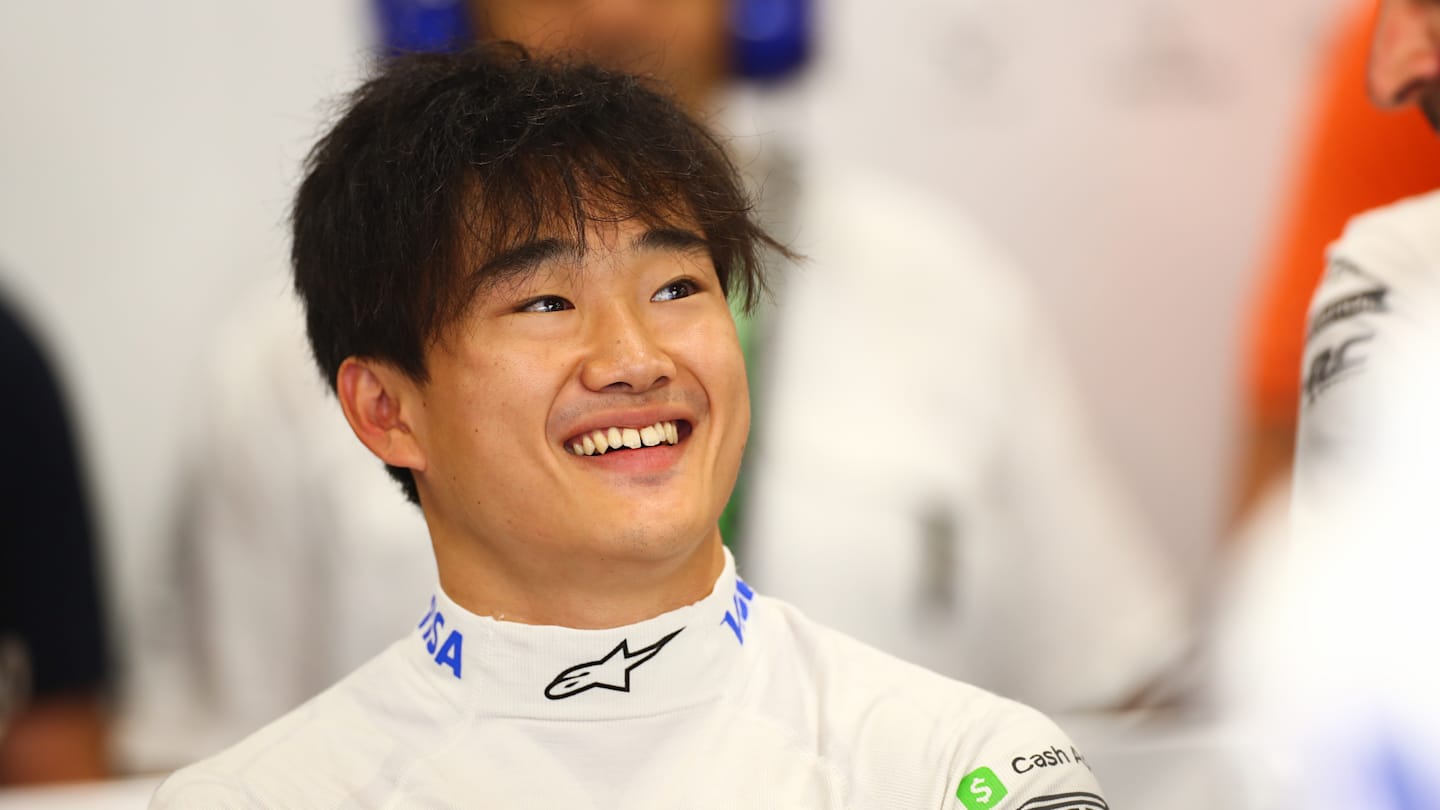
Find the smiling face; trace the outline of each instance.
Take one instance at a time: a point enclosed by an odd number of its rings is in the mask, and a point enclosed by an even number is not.
[[[566,239],[544,239],[510,249],[491,259],[485,272],[498,278],[478,292],[468,311],[427,354],[428,381],[418,388],[423,406],[412,413],[410,426],[426,460],[416,478],[438,551],[445,538],[480,544],[497,557],[659,560],[693,552],[708,541],[719,544],[717,521],[734,483],[749,426],[749,401],[743,359],[729,308],[701,234],[684,228],[651,228],[633,220],[589,231],[585,251]]]
[[[758,225],[737,171],[714,136],[647,81],[566,60],[533,59],[512,45],[495,43],[461,53],[402,56],[386,60],[352,97],[345,114],[313,150],[295,203],[293,261],[312,348],[352,428],[426,514],[445,592],[472,612],[532,623],[609,628],[685,605],[709,592],[726,562],[716,524],[734,482],[748,429],[748,395],[742,358],[725,294],[752,306],[765,288],[763,250],[786,252]]]

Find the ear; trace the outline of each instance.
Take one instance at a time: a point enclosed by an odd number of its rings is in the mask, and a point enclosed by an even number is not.
[[[350,357],[344,360],[337,374],[337,394],[347,420],[358,438],[370,451],[388,465],[405,468],[420,472],[426,469],[426,457],[413,429],[413,422],[421,401],[415,382],[402,372],[386,364],[364,358]]]

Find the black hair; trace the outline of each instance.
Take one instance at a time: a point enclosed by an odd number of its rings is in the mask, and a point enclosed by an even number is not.
[[[386,362],[421,383],[428,382],[424,351],[453,325],[487,280],[478,273],[486,258],[556,228],[583,246],[588,223],[636,219],[658,226],[682,222],[701,230],[724,292],[749,309],[763,292],[762,251],[767,248],[791,255],[758,225],[738,173],[715,137],[644,79],[569,61],[533,58],[514,43],[488,43],[458,54],[405,54],[380,61],[374,74],[346,100],[339,120],[311,151],[292,214],[294,283],[305,306],[310,343],[321,371],[333,389],[341,362],[354,355]],[[412,471],[388,466],[412,502],[420,503]]]

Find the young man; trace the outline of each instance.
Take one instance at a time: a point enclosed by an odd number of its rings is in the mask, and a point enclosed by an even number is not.
[[[1297,780],[1283,791],[1304,806],[1360,807],[1393,810],[1440,807],[1440,772],[1433,766],[1440,725],[1440,658],[1435,652],[1433,573],[1440,559],[1434,536],[1440,513],[1434,493],[1440,485],[1440,435],[1434,416],[1440,409],[1440,192],[1434,191],[1358,215],[1328,252],[1328,266],[1309,308],[1295,467],[1292,543],[1273,580],[1263,583],[1265,611],[1246,614],[1253,659],[1239,675],[1242,710],[1253,712],[1279,739],[1266,750],[1286,752]],[[1417,105],[1434,127],[1440,126],[1440,6],[1424,0],[1381,0],[1368,67],[1370,96],[1379,106]],[[1416,164],[1437,155],[1414,154]]]
[[[313,348],[353,430],[421,505],[432,540],[441,581],[412,634],[333,688],[228,751],[173,776],[157,793],[155,807],[321,807],[349,802],[367,806],[565,807],[1104,808],[1085,759],[1056,727],[1033,710],[907,665],[811,623],[786,604],[759,596],[738,577],[716,526],[737,474],[749,427],[748,382],[726,295],[752,303],[761,287],[759,252],[774,243],[753,222],[733,168],[716,142],[671,103],[624,75],[528,59],[510,47],[493,47],[460,56],[411,58],[389,64],[357,93],[345,115],[314,152],[296,204],[294,262]]]
[[[776,261],[776,304],[749,321],[754,428],[745,461],[743,512],[724,535],[756,584],[836,628],[909,661],[1053,712],[1094,712],[1131,704],[1181,659],[1191,636],[1183,583],[1146,527],[1092,431],[1054,335],[1053,324],[1012,262],[961,211],[916,190],[873,175],[806,142],[784,150],[782,134],[736,138],[746,179],[763,191],[762,218],[809,257],[803,268]],[[328,386],[314,374],[300,310],[278,272],[264,282],[212,352],[180,467],[179,530],[162,558],[175,567],[173,599],[150,605],[143,627],[162,631],[137,655],[121,748],[130,769],[167,770],[223,749],[304,701],[385,648],[436,579],[425,523],[335,414]],[[730,0],[553,0],[473,0],[477,34],[522,42],[533,53],[582,55],[610,68],[656,76],[698,118],[720,117],[743,136],[757,127],[732,107],[726,59]],[[857,430],[924,424],[925,441],[855,441]]]
[[[1297,436],[1295,516],[1301,532],[1330,533],[1337,516],[1359,506],[1352,492],[1357,486],[1385,488],[1392,493],[1405,489],[1427,457],[1422,420],[1397,433],[1390,428],[1421,413],[1414,404],[1434,399],[1435,362],[1440,350],[1440,192],[1430,192],[1356,216],[1327,254],[1328,266],[1310,306],[1302,380],[1301,418]],[[1378,5],[1368,71],[1368,90],[1373,101],[1380,107],[1417,106],[1433,129],[1440,129],[1440,6],[1419,0],[1383,0]],[[1417,164],[1436,156],[1414,155]]]

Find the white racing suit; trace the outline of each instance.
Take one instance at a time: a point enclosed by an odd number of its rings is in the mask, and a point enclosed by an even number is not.
[[[1297,784],[1289,803],[1389,810],[1440,806],[1440,782],[1432,755],[1440,740],[1440,700],[1434,688],[1440,673],[1433,618],[1440,607],[1433,576],[1440,559],[1435,527],[1440,524],[1440,300],[1440,193],[1431,193],[1355,217],[1329,253],[1329,265],[1310,308],[1295,475],[1293,540],[1272,590],[1277,606],[1259,646],[1261,660],[1254,664],[1256,699],[1285,740],[1275,748],[1298,752]]]
[[[738,808],[953,808],[967,810],[1090,810],[1108,807],[1082,754],[1050,720],[1030,708],[914,667],[813,623],[784,602],[757,595],[737,576],[730,555],[713,591],[699,602],[630,626],[599,630],[523,625],[469,614],[438,590],[413,633],[322,694],[234,747],[170,777],[156,793],[153,808]]]

